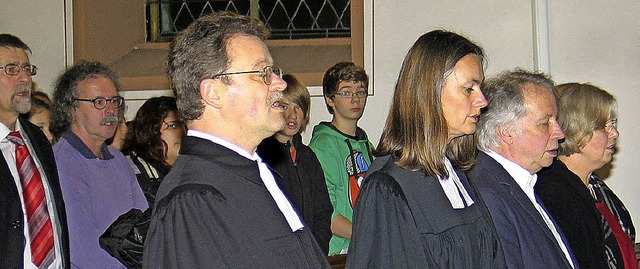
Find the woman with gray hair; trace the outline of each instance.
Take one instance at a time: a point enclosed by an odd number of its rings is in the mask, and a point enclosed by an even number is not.
[[[568,83],[557,86],[558,100],[558,120],[565,134],[565,141],[560,144],[558,157],[551,166],[538,172],[539,177],[536,187],[536,192],[564,234],[581,268],[637,268],[633,244],[635,232],[630,216],[623,204],[594,172],[611,161],[619,134],[616,128],[615,98],[604,90],[590,84]]]

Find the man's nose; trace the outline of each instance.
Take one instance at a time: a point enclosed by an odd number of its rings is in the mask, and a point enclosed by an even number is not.
[[[118,116],[117,114],[118,112],[118,107],[111,101],[107,101],[107,104],[105,108],[106,112],[110,112],[115,115]]]
[[[269,85],[272,91],[285,91],[283,90],[287,87],[287,83],[279,76],[275,74],[272,74],[272,81],[270,85]]]
[[[27,73],[28,72],[22,69],[19,69],[20,72],[17,74],[18,80],[21,83],[28,83],[30,87],[31,85],[32,77]]]

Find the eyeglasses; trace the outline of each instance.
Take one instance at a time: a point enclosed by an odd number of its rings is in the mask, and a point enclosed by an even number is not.
[[[114,107],[119,108],[124,104],[124,98],[120,96],[115,96],[111,98],[98,97],[93,99],[83,99],[75,98],[74,100],[78,101],[89,102],[93,103],[94,107],[99,110],[101,110],[107,107],[108,103],[112,103]]]
[[[350,92],[348,91],[340,91],[333,94],[335,96],[339,96],[342,98],[349,99],[354,97],[363,98],[367,96],[367,92],[365,91]]]
[[[607,133],[611,133],[615,128],[617,131],[617,124],[618,120],[616,119],[612,119],[607,122],[604,127],[604,131]]]
[[[163,124],[165,124],[167,125],[166,129],[179,129],[183,128],[184,124],[182,121],[177,121],[165,122],[163,119]]]
[[[223,76],[235,75],[244,74],[259,74],[259,76],[262,80],[264,84],[269,85],[272,83],[272,75],[274,74],[279,77],[282,77],[283,73],[282,69],[276,66],[270,65],[272,66],[266,66],[260,70],[250,71],[235,72],[227,73],[223,73],[217,74],[212,77],[212,79]]]
[[[35,65],[27,64],[21,67],[19,65],[15,64],[8,64],[4,66],[0,66],[0,69],[4,69],[5,74],[9,75],[10,76],[15,76],[19,75],[20,71],[20,70],[24,70],[29,76],[33,76],[37,74],[37,68]]]

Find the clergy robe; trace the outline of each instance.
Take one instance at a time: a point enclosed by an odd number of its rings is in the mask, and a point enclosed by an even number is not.
[[[257,163],[246,158],[229,149],[204,139],[187,136],[183,139],[180,155],[172,169],[162,182],[157,194],[155,206],[148,233],[143,256],[143,267],[149,268],[327,268],[328,263],[308,228],[292,232],[285,218],[261,180]]]
[[[457,173],[461,182],[475,203],[462,209],[454,209],[450,203],[438,180],[419,171],[409,171],[396,166],[388,155],[375,160],[370,171],[366,178],[358,198],[354,212],[353,231],[347,266],[351,268],[505,268],[504,256],[495,230],[486,207],[479,196],[469,184],[464,174]]]

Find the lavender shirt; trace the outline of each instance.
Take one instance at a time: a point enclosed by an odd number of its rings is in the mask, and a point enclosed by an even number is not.
[[[126,158],[118,151],[105,145],[101,149],[105,159],[98,159],[76,135],[69,131],[53,146],[64,200],[66,205],[70,242],[71,266],[79,268],[126,268],[119,261],[111,256],[99,246],[99,237],[117,217],[133,208],[146,209],[148,204],[132,170]]]

